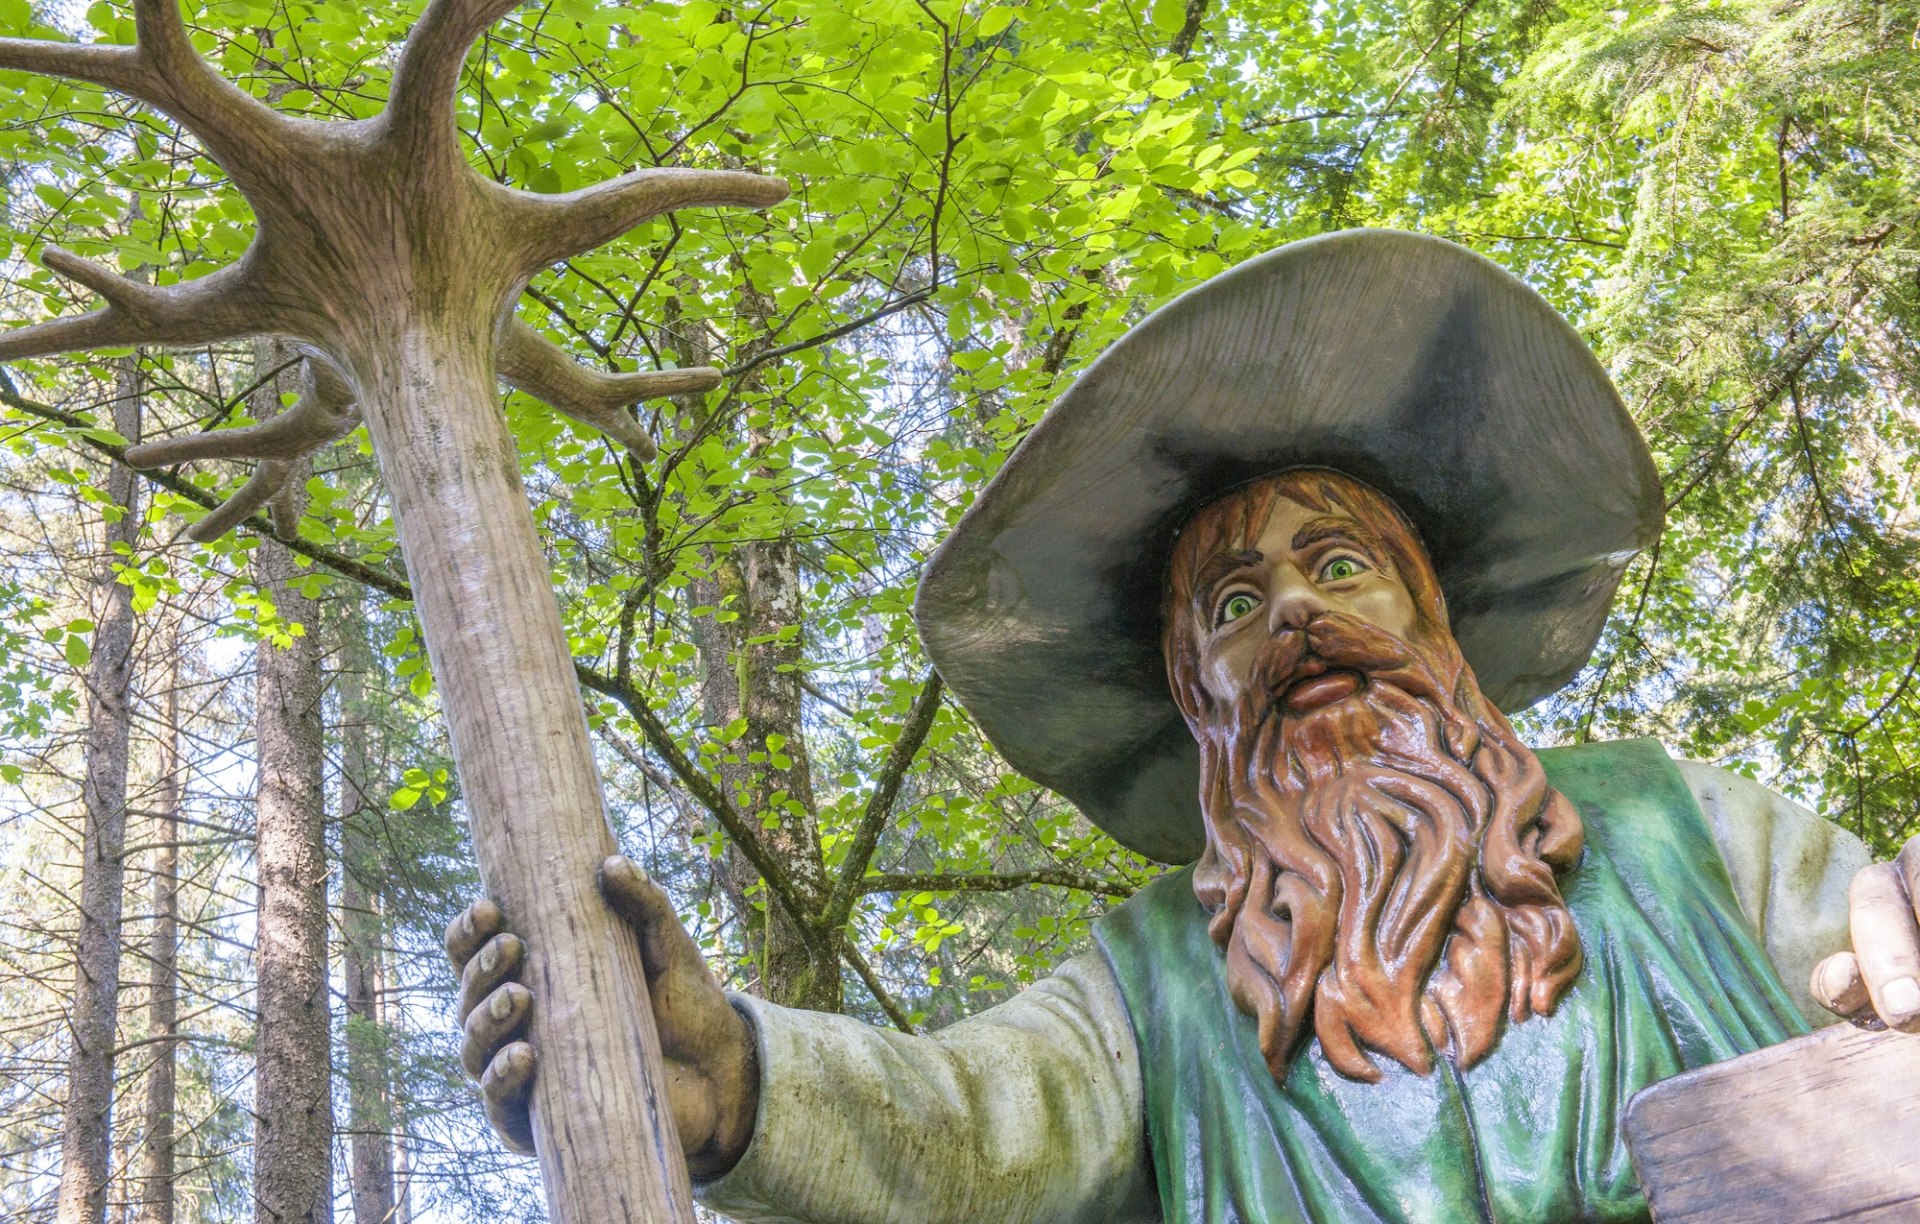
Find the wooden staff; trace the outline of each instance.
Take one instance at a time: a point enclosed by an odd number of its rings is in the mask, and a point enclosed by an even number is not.
[[[214,535],[270,499],[297,459],[365,419],[381,466],[449,729],[483,881],[530,947],[523,977],[540,1002],[530,1034],[547,1066],[534,1091],[533,1125],[551,1216],[561,1224],[692,1223],[691,1203],[636,945],[593,892],[594,869],[615,849],[562,624],[496,387],[499,376],[648,456],[654,448],[628,410],[640,398],[716,386],[714,370],[614,376],[588,371],[510,315],[532,275],[672,209],[703,205],[772,206],[788,194],[781,180],[731,171],[645,168],[579,191],[545,196],[504,187],[475,172],[461,153],[453,100],[466,50],[519,0],[431,0],[403,47],[385,110],[367,121],[325,122],[284,116],[225,80],[192,49],[176,0],[135,0],[135,46],[0,39],[0,66],[94,82],[156,108],[196,135],[255,210],[258,234],[240,260],[201,279],[157,289],[49,247],[42,263],[101,296],[104,308],[0,335],[0,362],[103,347],[195,345],[267,333],[291,338],[308,354],[309,394],[271,423],[133,448],[126,458],[142,467],[217,456],[261,461],[239,505],[199,526]]]

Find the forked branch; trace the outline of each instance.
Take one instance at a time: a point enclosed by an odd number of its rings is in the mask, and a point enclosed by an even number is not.
[[[649,398],[703,392],[720,384],[720,371],[707,367],[622,374],[601,373],[579,364],[573,357],[522,322],[510,319],[503,328],[498,347],[498,374],[504,381],[542,400],[565,415],[599,431],[628,447],[642,462],[655,454],[655,444],[630,411],[633,405]]]
[[[0,334],[0,362],[97,348],[142,345],[188,345],[212,342],[275,328],[269,306],[252,285],[247,258],[202,278],[165,287],[146,285],[51,245],[42,250],[39,261],[55,273],[91,289],[106,301],[106,308],[85,315],[57,319]]]
[[[100,85],[157,108],[185,125],[201,139],[214,159],[243,179],[248,164],[257,164],[292,126],[286,119],[221,76],[194,50],[176,0],[134,0],[136,44],[132,46],[68,43],[49,40],[0,39],[0,67],[44,73]]]
[[[769,207],[786,199],[791,189],[784,180],[741,171],[667,167],[641,169],[574,192],[547,194],[513,191],[508,194],[516,221],[513,232],[524,237],[523,265],[530,272],[609,242],[651,218],[682,208],[709,206]]]
[[[297,515],[287,494],[302,470],[299,460],[351,432],[359,420],[350,387],[326,361],[310,357],[304,363],[305,388],[295,405],[260,424],[166,439],[128,448],[124,461],[136,468],[151,468],[208,458],[252,458],[258,460],[254,473],[240,490],[186,532],[189,538],[202,543],[216,539],[263,506],[272,503],[275,528],[284,537],[291,537],[297,528]]]
[[[267,460],[259,463],[247,482],[216,509],[186,530],[187,537],[199,543],[207,543],[220,537],[279,496],[287,486],[297,466],[289,461]],[[273,515],[274,530],[282,536],[291,536],[295,526],[277,505]]]
[[[125,461],[137,468],[168,466],[189,461],[220,458],[238,458],[262,460],[296,460],[350,433],[359,420],[351,388],[329,364],[309,358],[303,363],[305,383],[301,397],[292,407],[257,425],[197,433],[145,443],[128,449]]]

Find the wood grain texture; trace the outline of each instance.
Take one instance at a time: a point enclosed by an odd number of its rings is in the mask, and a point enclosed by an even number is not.
[[[1837,1025],[1817,1033],[1669,1079],[1638,1094],[1629,1105],[1626,1122],[1628,1145],[1658,1224],[1696,1221],[1807,1224],[1816,1221],[1908,1221],[1920,1219],[1920,1037]]]
[[[584,190],[551,196],[515,190],[481,175],[464,158],[454,96],[467,47],[520,0],[429,0],[399,54],[387,108],[374,118],[328,123],[281,114],[220,76],[194,49],[176,0],[134,0],[136,45],[110,48],[0,38],[0,66],[97,82],[173,117],[191,131],[253,208],[259,232],[238,261],[197,279],[159,287],[51,248],[41,262],[103,298],[102,309],[0,332],[0,361],[111,346],[193,344],[257,335],[282,336],[306,353],[319,395],[284,427],[212,431],[191,453],[260,459],[243,501],[200,525],[208,536],[249,514],[286,482],[282,464],[351,426],[348,405],[359,404],[388,484],[395,525],[441,698],[483,881],[532,948],[523,978],[538,998],[529,1029],[543,1068],[533,1090],[532,1123],[554,1224],[693,1224],[693,1209],[637,945],[594,890],[594,872],[615,847],[549,568],[496,391],[496,352],[503,329],[515,338],[509,367],[531,387],[642,450],[652,445],[623,413],[640,396],[710,383],[712,374],[638,378],[559,368],[550,340],[502,325],[530,276],[674,208],[722,204],[768,207],[788,194],[783,181],[731,170],[646,166]],[[103,1208],[107,1097],[94,1092],[67,1147],[77,1220],[99,1220]],[[123,803],[112,822],[89,821],[88,856],[112,861],[112,882],[86,913],[118,919]],[[102,1034],[90,1047],[110,1054],[116,968],[93,976]],[[128,462],[158,462],[151,447]],[[97,638],[95,659],[113,655]]]

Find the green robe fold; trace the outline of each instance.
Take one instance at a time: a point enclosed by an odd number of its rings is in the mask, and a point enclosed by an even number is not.
[[[1550,782],[1580,809],[1587,849],[1561,886],[1585,947],[1586,966],[1553,1015],[1506,1027],[1497,1049],[1464,1074],[1443,1060],[1424,1078],[1382,1057],[1382,1083],[1350,1081],[1333,1070],[1310,1040],[1280,1085],[1267,1072],[1252,1021],[1233,1004],[1187,868],[1167,875],[1098,922],[1094,933],[1120,984],[1140,1054],[1150,1155],[1167,1224],[1383,1221],[1492,1221],[1645,1220],[1648,1214],[1625,1148],[1620,1119],[1633,1092],[1680,1071],[1729,1058],[1808,1031],[1734,897],[1724,865],[1685,781],[1657,741],[1641,740],[1540,752]]]

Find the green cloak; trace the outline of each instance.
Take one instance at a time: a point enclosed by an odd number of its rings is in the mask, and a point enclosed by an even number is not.
[[[1648,1212],[1625,1147],[1620,1120],[1637,1090],[1689,1068],[1724,1060],[1808,1031],[1734,897],[1723,862],[1684,779],[1656,741],[1642,740],[1540,752],[1550,782],[1580,809],[1587,836],[1583,858],[1560,882],[1585,948],[1585,968],[1552,1015],[1507,1026],[1495,1051],[1464,1074],[1442,1059],[1427,1077],[1380,1058],[1384,1081],[1374,1085],[1342,1077],[1309,1040],[1281,1085],[1267,1071],[1251,1020],[1233,1004],[1187,868],[1169,874],[1099,921],[1094,933],[1120,984],[1140,1053],[1151,1160],[1167,1224],[1383,1221],[1498,1221],[1645,1220]]]

